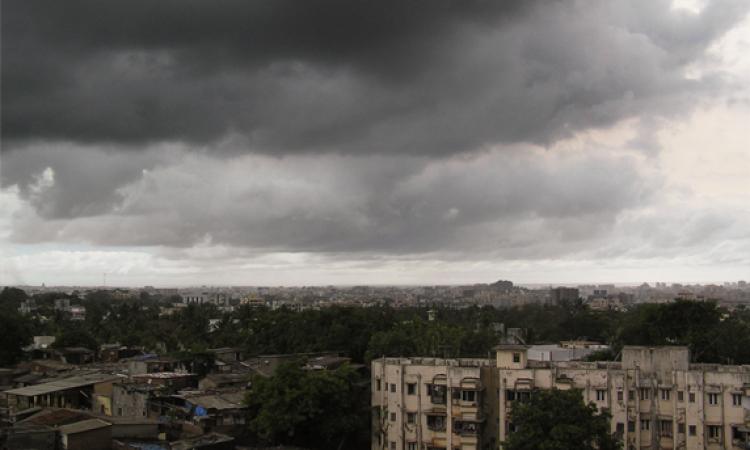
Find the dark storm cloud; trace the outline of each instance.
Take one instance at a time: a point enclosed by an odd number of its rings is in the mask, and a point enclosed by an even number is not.
[[[14,218],[11,238],[16,242],[87,242],[95,245],[152,246],[186,248],[217,245],[250,252],[299,251],[338,254],[357,252],[361,257],[437,253],[467,258],[490,254],[508,258],[548,258],[572,254],[612,233],[625,213],[648,206],[662,185],[642,158],[659,152],[659,125],[724,91],[727,81],[719,69],[704,69],[699,77],[686,77],[688,69],[705,61],[706,49],[744,16],[750,5],[746,0],[715,0],[698,15],[672,9],[668,0],[482,1],[284,1],[11,1],[2,1],[2,186],[13,190],[23,204]],[[623,148],[560,139],[637,116],[641,119],[636,135]],[[648,229],[648,222],[632,219],[632,229]],[[695,236],[714,225],[697,226]]]
[[[718,79],[686,80],[682,72],[718,36],[742,16],[748,6],[741,0],[712,1],[698,17],[672,10],[667,0],[630,2],[442,1],[182,1],[66,1],[3,1],[2,126],[7,149],[22,141],[39,140],[126,144],[134,148],[145,142],[176,141],[209,145],[231,134],[242,141],[246,150],[277,153],[307,152],[452,154],[499,142],[532,142],[546,144],[582,128],[601,126],[644,112],[664,116],[685,110],[718,84]]]

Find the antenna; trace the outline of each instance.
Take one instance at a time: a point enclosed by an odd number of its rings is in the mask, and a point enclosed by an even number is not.
[[[107,274],[105,271],[103,274],[103,287],[106,287],[106,278]]]

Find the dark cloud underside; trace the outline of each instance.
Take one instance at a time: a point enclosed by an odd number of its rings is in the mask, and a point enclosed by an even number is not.
[[[682,75],[686,65],[694,61],[711,41],[741,16],[743,1],[713,1],[699,17],[673,11],[668,1],[609,2],[470,1],[291,1],[53,1],[3,1],[2,127],[8,149],[23,141],[42,140],[124,144],[136,148],[145,142],[178,141],[209,146],[230,135],[240,139],[242,149],[276,153],[316,152],[452,154],[499,142],[548,143],[579,129],[605,125],[640,113],[673,114],[695,100],[695,94],[716,87],[716,79],[688,80]]]

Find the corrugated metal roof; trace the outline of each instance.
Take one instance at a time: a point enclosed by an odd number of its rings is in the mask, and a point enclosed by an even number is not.
[[[105,374],[99,374],[97,375],[92,375],[73,377],[21,388],[13,389],[5,391],[6,394],[29,397],[48,394],[55,392],[78,388],[103,382],[117,380],[121,377]]]
[[[188,395],[178,396],[183,398],[190,403],[194,405],[200,406],[208,410],[213,409],[220,410],[244,408],[243,402],[245,393],[242,391],[237,392],[223,393],[218,394]]]
[[[61,434],[72,434],[84,432],[107,427],[111,427],[111,424],[102,420],[98,419],[90,419],[63,426],[61,426],[58,428]]]

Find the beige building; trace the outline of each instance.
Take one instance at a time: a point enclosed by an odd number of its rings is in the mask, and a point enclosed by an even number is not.
[[[528,346],[503,345],[496,347],[496,359],[381,358],[372,362],[373,449],[400,450],[474,450],[497,449],[514,427],[507,419],[514,403],[526,401],[535,389],[581,389],[584,400],[610,412],[612,431],[622,434],[626,449],[750,449],[750,366],[731,366],[689,363],[689,350],[684,347],[624,347],[621,362],[574,362],[530,361],[527,357]]]

